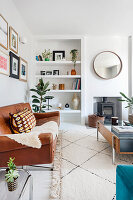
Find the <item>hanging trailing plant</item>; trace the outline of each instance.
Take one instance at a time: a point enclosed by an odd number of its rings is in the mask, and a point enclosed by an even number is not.
[[[74,70],[75,68],[77,59],[79,51],[76,49],[74,49],[70,51],[70,53],[72,57],[71,61],[74,63]]]

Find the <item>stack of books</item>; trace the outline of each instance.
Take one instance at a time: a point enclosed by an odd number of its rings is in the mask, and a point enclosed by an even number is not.
[[[129,135],[133,135],[133,127],[131,126],[113,126],[112,129],[114,132],[120,135],[124,135],[122,134],[127,135],[128,134]]]
[[[76,79],[78,80],[74,80],[73,84],[72,88],[73,87],[72,89],[75,90],[80,90],[81,88],[81,79]]]

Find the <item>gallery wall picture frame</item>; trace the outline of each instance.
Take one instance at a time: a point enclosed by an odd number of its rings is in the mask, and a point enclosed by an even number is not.
[[[7,50],[8,50],[8,23],[2,15],[0,13],[0,45]]]
[[[53,75],[59,75],[59,70],[53,70]]]
[[[26,82],[27,82],[28,72],[28,62],[22,58],[20,56],[19,65],[19,80]]]
[[[52,71],[46,71],[46,75],[52,75]]]
[[[17,55],[10,51],[9,56],[10,54],[10,77],[17,79],[19,79],[19,57]]]
[[[9,46],[10,50],[17,54],[18,54],[18,34],[10,25],[9,30]]]
[[[0,50],[0,74],[3,74],[9,76],[10,70],[9,66],[10,64],[9,55]]]
[[[53,61],[60,61],[64,59],[65,59],[65,51],[53,51]]]

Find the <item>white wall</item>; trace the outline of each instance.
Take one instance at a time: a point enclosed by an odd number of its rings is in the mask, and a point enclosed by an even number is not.
[[[88,114],[92,114],[93,112],[93,97],[104,96],[111,97],[109,96],[116,97],[120,96],[120,91],[121,91],[128,95],[128,37],[105,37],[107,36],[99,37],[91,37],[87,36],[85,40],[86,40],[85,53],[85,75],[86,73],[85,80],[85,110],[86,124],[87,122],[87,118]],[[113,79],[108,80],[104,80],[100,78],[94,73],[93,66],[93,60],[96,55],[97,54],[102,51],[106,51],[105,50],[113,51],[119,55],[122,61],[123,65],[122,71],[119,76]],[[127,115],[128,113],[127,109],[124,108],[124,103],[123,105],[123,119],[127,119]]]
[[[16,31],[19,35],[24,36],[26,37],[28,42],[25,45],[19,44],[19,49],[18,56],[20,56],[25,59],[28,63],[29,68],[28,70],[30,75],[31,68],[30,70],[31,64],[30,65],[31,59],[31,45],[32,39],[31,41],[32,36],[30,32],[26,26],[23,20],[15,6],[12,0],[0,0],[0,12],[6,20],[8,22],[8,26],[12,26]],[[0,74],[0,106],[8,105],[21,102],[27,101],[26,95],[27,87],[27,83],[23,82],[13,78]],[[4,48],[0,47],[0,51],[1,50],[7,53],[11,50],[6,51]]]

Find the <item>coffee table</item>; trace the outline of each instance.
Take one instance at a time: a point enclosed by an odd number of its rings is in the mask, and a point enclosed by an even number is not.
[[[20,200],[23,196],[26,188],[28,184],[29,181],[29,200],[33,200],[33,182],[31,174],[27,171],[22,169],[23,170],[19,169],[21,170],[18,170],[20,176],[18,178],[18,186],[16,190],[14,191],[10,191],[12,192],[8,191],[8,189],[7,184],[5,180],[5,170],[0,170],[0,200]]]
[[[112,126],[110,125],[105,125],[100,121],[98,121],[97,126],[97,140],[99,139],[98,137],[99,133],[106,139],[111,146],[112,148],[112,163],[115,164],[115,153],[122,154],[133,154],[133,134],[126,134],[128,133],[120,135],[114,131],[112,130]]]

